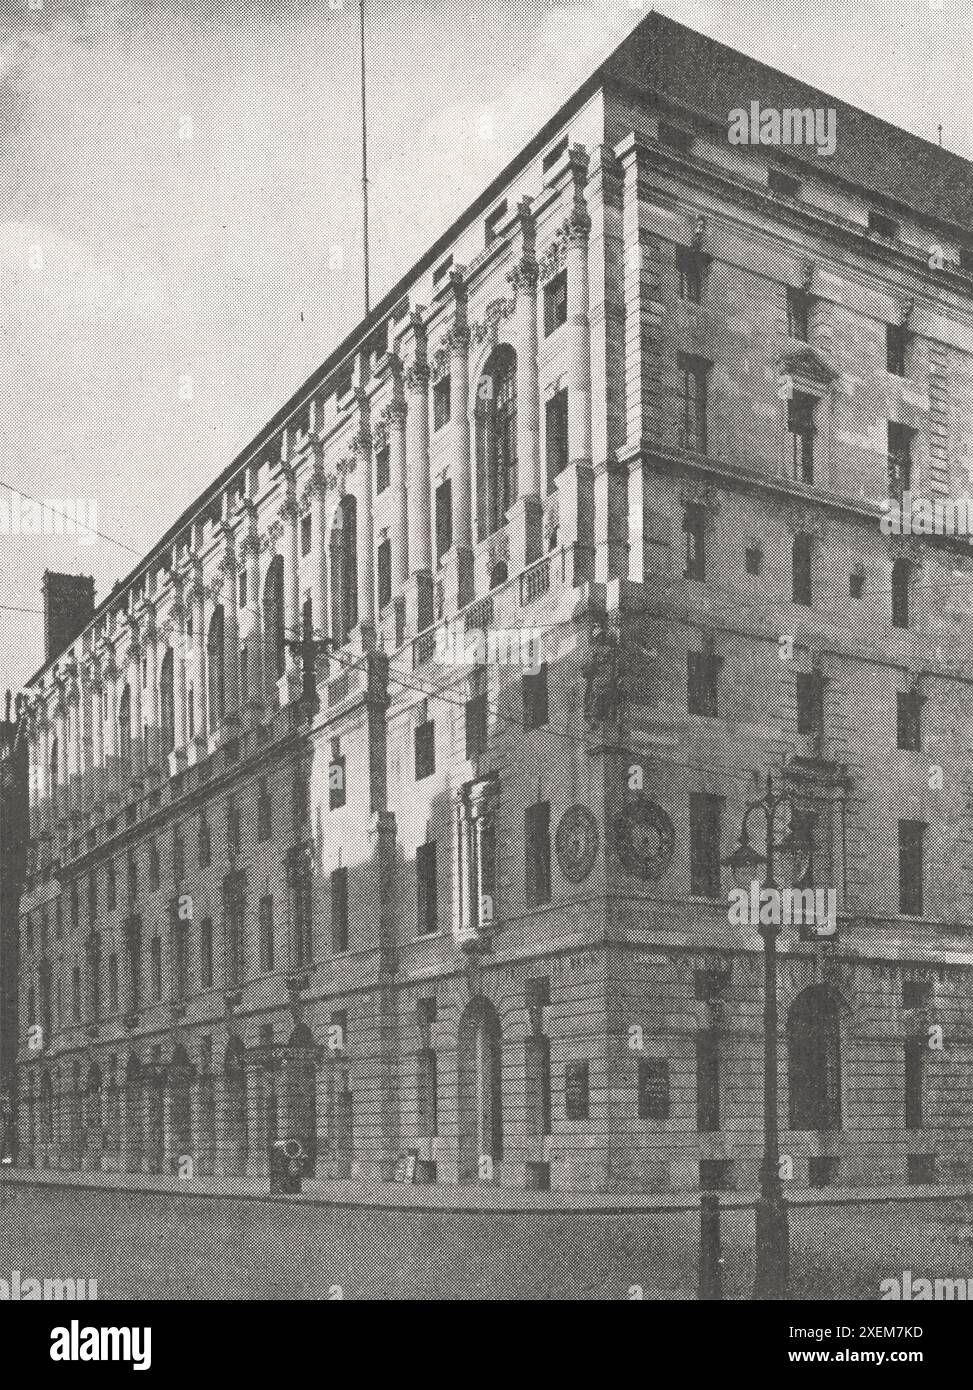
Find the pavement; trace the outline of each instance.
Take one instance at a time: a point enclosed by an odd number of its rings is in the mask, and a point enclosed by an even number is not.
[[[0,1185],[103,1191],[242,1199],[335,1208],[458,1213],[485,1211],[510,1212],[568,1212],[606,1215],[692,1211],[700,1209],[699,1192],[652,1194],[595,1193],[576,1191],[531,1191],[487,1185],[412,1184],[359,1179],[303,1181],[301,1194],[270,1194],[267,1182],[242,1178],[203,1178],[181,1179],[173,1175],[100,1173],[62,1170],[18,1169],[5,1165],[0,1170]],[[880,1187],[787,1188],[786,1195],[789,1207],[856,1206],[889,1203],[942,1202],[973,1199],[973,1185],[921,1187],[904,1185]],[[750,1209],[760,1194],[752,1190],[719,1192],[721,1210]]]

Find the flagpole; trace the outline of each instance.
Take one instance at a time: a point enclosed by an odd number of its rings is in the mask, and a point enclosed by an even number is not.
[[[369,265],[368,191],[367,162],[366,80],[365,59],[365,0],[360,0],[359,8],[360,26],[361,92],[362,148],[363,237],[364,287],[364,308],[366,317],[370,310]]]

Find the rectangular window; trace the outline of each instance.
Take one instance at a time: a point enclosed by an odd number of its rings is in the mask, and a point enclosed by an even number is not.
[[[183,837],[181,829],[177,824],[173,829],[172,853],[173,875],[174,883],[179,884],[185,876],[185,853]]]
[[[835,1185],[837,1180],[839,1160],[835,1157],[818,1155],[809,1157],[809,1187],[819,1189]]]
[[[417,929],[420,935],[434,934],[438,929],[437,872],[437,849],[435,840],[417,846],[416,855],[417,893]]]
[[[559,327],[565,323],[567,318],[567,272],[562,270],[543,286],[543,315],[544,335],[549,336]]]
[[[117,1016],[119,1005],[119,992],[118,959],[117,954],[110,954],[108,964],[108,978],[109,1012],[112,1017]]]
[[[795,537],[792,546],[792,601],[803,606],[811,606],[813,601],[812,562],[812,545],[810,536],[802,534]]]
[[[707,385],[709,364],[701,359],[679,354],[679,370],[681,374],[682,410],[682,430],[681,447],[698,453],[707,453]]]
[[[714,899],[721,895],[721,867],[720,863],[722,799],[711,795],[693,794],[690,798],[690,890],[692,895]]]
[[[141,918],[133,917],[128,921],[127,937],[130,1001],[131,1012],[138,1012],[141,1007],[142,983]]]
[[[779,169],[771,168],[768,171],[768,186],[771,192],[794,197],[798,196],[800,189],[800,181],[793,176]]]
[[[667,1120],[669,1116],[669,1067],[668,1060],[664,1058],[641,1060],[638,1067],[638,1119],[658,1122]]]
[[[199,818],[198,853],[199,868],[207,868],[211,862],[211,834],[206,811],[201,811]]]
[[[910,1185],[932,1185],[937,1182],[936,1167],[936,1159],[934,1154],[907,1155],[907,1178]]]
[[[79,889],[77,882],[75,881],[70,884],[69,903],[70,922],[72,930],[76,933],[78,931],[80,923],[80,912]]]
[[[529,906],[545,905],[551,901],[551,860],[550,803],[543,801],[525,808],[526,900]]]
[[[495,240],[498,228],[507,215],[507,200],[502,200],[485,219],[484,228],[484,243],[487,247]]]
[[[705,272],[705,258],[698,252],[690,248],[680,248],[678,255],[679,293],[680,298],[687,302],[700,303],[703,295]]]
[[[545,434],[546,444],[547,490],[549,494],[556,490],[556,479],[568,464],[569,443],[568,428],[568,391],[562,388],[551,396],[545,403]]]
[[[888,239],[894,239],[898,236],[899,226],[898,222],[889,216],[874,210],[870,210],[868,216],[868,228],[870,232]]]
[[[551,1058],[550,1039],[543,1035],[529,1035],[525,1041],[525,1106],[527,1130],[529,1136],[536,1139],[549,1135],[552,1127],[551,1098]]]
[[[148,855],[149,869],[149,887],[151,892],[158,891],[160,884],[160,860],[158,848],[154,840],[149,843]]]
[[[683,528],[686,538],[686,554],[684,576],[698,582],[704,582],[706,569],[706,510],[701,504],[691,503],[684,509]]]
[[[177,898],[170,904],[170,925],[172,988],[174,1001],[181,1003],[186,999],[188,991],[187,924],[179,915],[179,903]]]
[[[390,446],[386,443],[376,449],[375,460],[375,478],[376,494],[380,494],[389,488],[390,482]]]
[[[548,676],[546,663],[541,663],[536,673],[527,673],[522,678],[522,699],[523,725],[525,730],[540,728],[547,724],[549,719]]]
[[[332,952],[336,954],[348,951],[349,930],[347,880],[347,868],[341,867],[332,871],[330,879],[331,901]]]
[[[488,729],[487,716],[487,698],[485,693],[480,693],[466,702],[465,711],[465,755],[467,759],[473,759],[485,753],[487,746]]]
[[[923,1088],[925,1053],[927,1049],[926,1038],[924,1033],[907,1039],[905,1045],[904,1119],[906,1130],[918,1130],[923,1128]]]
[[[203,990],[210,990],[213,986],[213,926],[211,918],[207,917],[201,920],[200,927],[200,985]]]
[[[565,1071],[565,1117],[569,1120],[588,1120],[590,1112],[589,1093],[589,1063],[585,1061],[566,1062]]]
[[[923,916],[923,848],[926,826],[922,821],[900,820],[898,824],[899,840],[899,910],[902,915]]]
[[[271,973],[274,969],[274,933],[273,896],[268,894],[260,898],[259,909],[260,968],[263,973]]]
[[[300,524],[300,552],[302,557],[309,555],[311,550],[311,517],[308,513],[307,515],[302,516]]]
[[[162,974],[161,941],[158,935],[153,935],[150,944],[150,953],[151,993],[153,1002],[160,1002],[162,997]]]
[[[431,1046],[424,1046],[418,1051],[417,1062],[417,1111],[418,1133],[421,1138],[432,1138],[438,1134],[438,1070],[436,1053]]]
[[[72,972],[72,1017],[74,1023],[81,1023],[81,976],[79,966],[74,966]]]
[[[887,347],[887,371],[891,374],[901,377],[906,376],[906,354],[908,338],[907,330],[902,325],[887,325],[886,329]]]
[[[96,922],[98,917],[98,896],[97,877],[96,873],[93,869],[89,874],[87,880],[88,916],[90,924]]]
[[[115,911],[117,904],[116,874],[114,863],[109,862],[106,869],[106,911]]]
[[[893,422],[888,422],[888,472],[890,497],[901,501],[905,492],[909,489],[911,480],[913,430],[907,426]]]
[[[902,1009],[912,1010],[926,1007],[931,999],[931,985],[928,981],[916,980],[905,980],[902,985]]]
[[[791,338],[804,342],[808,342],[810,297],[804,290],[788,286],[787,293],[787,305],[788,333]]]
[[[897,693],[897,747],[902,750],[921,751],[921,717],[922,697],[915,691]]]
[[[346,758],[341,754],[338,739],[333,739],[329,767],[329,810],[341,809],[346,803]]]
[[[267,841],[272,835],[272,801],[267,777],[260,777],[258,784],[257,809],[257,835],[258,841]]]
[[[687,707],[690,714],[700,715],[714,718],[718,717],[718,689],[719,675],[722,664],[722,658],[704,653],[689,652],[687,656]]]
[[[699,1132],[716,1132],[720,1127],[719,1041],[717,1032],[711,1029],[698,1033],[697,1038],[696,1072],[697,1082],[697,1127]]]
[[[130,901],[134,903],[138,900],[139,894],[138,863],[134,855],[128,860],[128,889]]]
[[[451,481],[446,479],[436,487],[435,496],[436,559],[438,567],[452,546],[452,520]]]
[[[224,977],[227,988],[234,988],[242,984],[245,977],[244,942],[246,915],[246,899],[245,878],[242,873],[234,872],[225,877],[223,885],[224,939]]]
[[[910,560],[898,559],[893,563],[891,580],[892,624],[895,628],[905,629],[909,628],[909,606],[912,570]]]
[[[434,721],[427,720],[414,730],[414,740],[415,781],[420,781],[434,774],[435,770],[435,730]]]
[[[436,432],[449,422],[451,415],[451,376],[447,373],[434,383],[432,390],[433,416],[433,427]]]
[[[700,1190],[706,1192],[714,1192],[732,1189],[732,1160],[718,1159],[700,1160],[699,1167],[699,1182]]]
[[[240,853],[240,818],[238,808],[233,800],[228,800],[226,810],[227,832],[227,849],[232,856]]]
[[[305,845],[297,845],[287,853],[287,871],[290,900],[290,934],[288,946],[291,970],[303,970],[311,964],[313,957],[313,929],[312,870],[309,847]]]
[[[379,542],[377,549],[377,586],[379,611],[383,610],[391,601],[392,591],[391,541],[386,537]]]
[[[822,678],[814,673],[799,673],[796,677],[797,715],[797,732],[801,735],[820,736],[823,731],[823,698],[824,684]]]
[[[791,459],[793,480],[808,485],[814,482],[814,450],[816,397],[805,393],[794,392],[788,403],[788,430],[791,436]]]
[[[294,768],[292,783],[292,802],[293,822],[296,836],[300,833],[310,817],[310,794],[308,770],[299,764]]]

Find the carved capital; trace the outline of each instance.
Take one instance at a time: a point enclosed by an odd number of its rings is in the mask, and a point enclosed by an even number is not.
[[[536,293],[540,274],[537,260],[532,257],[521,259],[508,274],[508,281],[516,294],[521,293],[531,295]]]
[[[407,390],[422,394],[428,390],[431,374],[428,362],[415,359],[407,369],[404,375],[404,382]]]

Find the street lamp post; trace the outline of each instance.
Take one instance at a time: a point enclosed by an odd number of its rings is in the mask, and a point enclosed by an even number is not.
[[[759,928],[764,944],[764,1150],[760,1174],[760,1195],[755,1208],[756,1264],[753,1297],[761,1301],[787,1298],[789,1271],[789,1242],[788,1211],[781,1184],[778,1115],[778,1028],[776,939],[780,925],[760,922]],[[764,877],[763,888],[776,891],[775,855],[808,859],[800,874],[795,871],[794,880],[804,879],[811,869],[809,845],[796,839],[793,830],[793,802],[789,793],[775,794],[772,779],[768,776],[765,797],[746,806],[737,848],[723,863],[731,868],[738,886],[749,888],[760,872]],[[764,820],[765,848],[763,855],[754,848],[749,837],[750,820],[758,815]],[[792,823],[781,839],[776,839],[778,817],[783,811]]]

